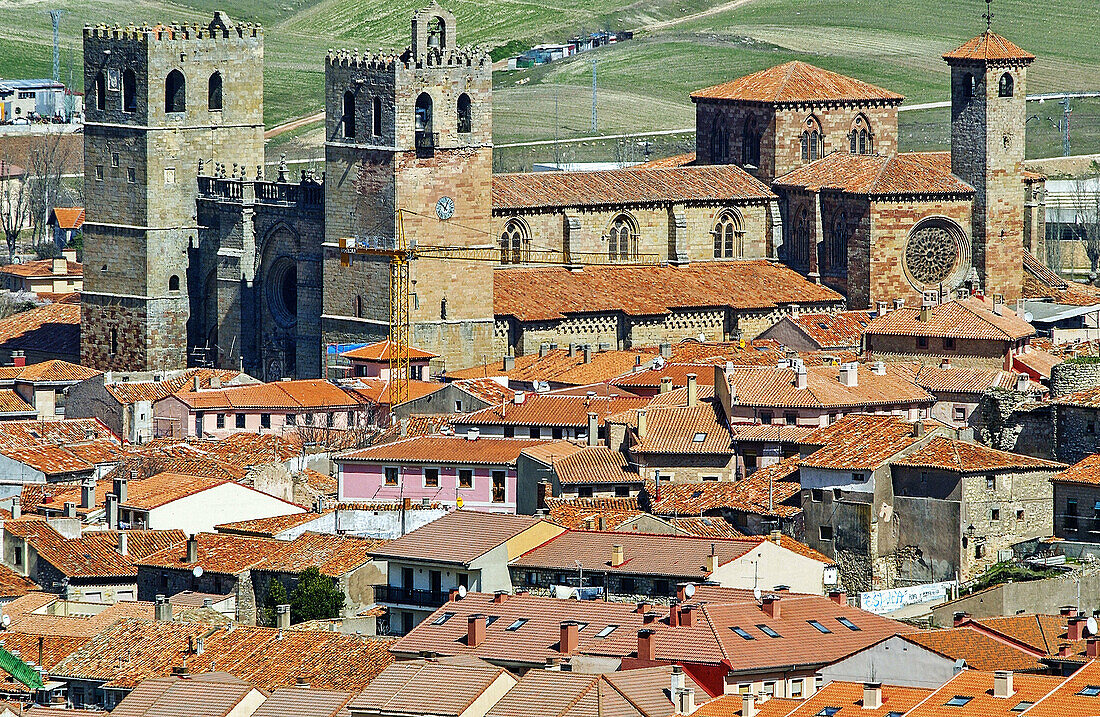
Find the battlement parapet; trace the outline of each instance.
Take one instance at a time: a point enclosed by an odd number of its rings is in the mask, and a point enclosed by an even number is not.
[[[209,24],[189,23],[177,23],[150,25],[146,24],[121,26],[104,23],[83,26],[83,34],[85,38],[96,38],[116,40],[125,40],[149,43],[178,40],[239,39],[263,39],[263,26],[258,23],[233,23],[222,11],[216,11],[213,19]]]
[[[326,66],[389,72],[400,66],[405,69],[421,69],[435,67],[482,67],[491,65],[491,59],[488,53],[480,47],[470,46],[441,51],[433,50],[418,58],[407,48],[403,54],[362,52],[358,49],[330,49],[326,56]]]

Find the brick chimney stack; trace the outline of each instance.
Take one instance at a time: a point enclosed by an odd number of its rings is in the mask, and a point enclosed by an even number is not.
[[[967,612],[963,612],[955,612],[953,616],[953,627],[958,627],[962,625],[970,619],[971,614]]]
[[[1078,641],[1084,639],[1084,629],[1086,625],[1086,620],[1083,616],[1077,615],[1069,619],[1067,626],[1067,639],[1071,641]]]
[[[697,606],[689,604],[682,606],[680,613],[680,622],[683,627],[692,627],[695,623],[695,614]]]
[[[619,567],[625,563],[625,553],[623,545],[619,544],[612,545],[611,567]]]
[[[781,601],[779,597],[775,595],[766,595],[762,601],[762,608],[765,614],[766,614],[773,619],[779,619],[781,614],[780,605]]]
[[[487,620],[487,616],[483,614],[476,614],[468,616],[467,647],[477,647],[484,641],[486,634]]]
[[[560,630],[559,651],[563,654],[569,654],[575,651],[579,645],[579,624],[575,621],[569,620],[560,623]]]
[[[640,629],[637,635],[637,656],[639,660],[650,661],[655,661],[655,631],[651,629]]]
[[[847,593],[842,590],[833,590],[829,592],[829,599],[839,605],[847,605]]]

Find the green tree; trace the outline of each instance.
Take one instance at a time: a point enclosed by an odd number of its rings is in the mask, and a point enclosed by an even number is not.
[[[276,579],[271,582],[265,603],[260,615],[260,623],[264,625],[275,626],[276,620],[276,606],[282,604],[288,604],[290,601],[285,587],[281,581]]]
[[[306,622],[312,620],[338,618],[345,602],[345,597],[334,578],[321,574],[318,568],[310,567],[299,576],[298,584],[290,598],[289,603],[291,607],[291,619],[293,623]]]

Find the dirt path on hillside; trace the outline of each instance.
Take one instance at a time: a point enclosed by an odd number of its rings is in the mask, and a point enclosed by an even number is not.
[[[689,21],[711,16],[746,5],[754,1],[752,0],[731,0],[731,1],[709,8],[706,10],[676,18],[652,23],[636,30],[636,32],[643,31],[663,30],[680,24]]]
[[[321,121],[325,119],[325,112],[322,111],[317,113],[285,122],[265,131],[264,136],[265,140],[278,136],[284,133],[315,122]]]

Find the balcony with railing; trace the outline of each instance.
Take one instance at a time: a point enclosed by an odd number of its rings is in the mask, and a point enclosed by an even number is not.
[[[300,182],[280,181],[249,180],[204,176],[198,178],[199,195],[204,198],[237,201],[253,200],[261,204],[285,206],[322,207],[324,203],[324,183],[307,175]]]
[[[433,609],[440,607],[448,601],[449,597],[448,593],[428,590],[407,588],[389,585],[375,586],[375,601],[379,603],[385,603],[393,605],[401,605]]]

